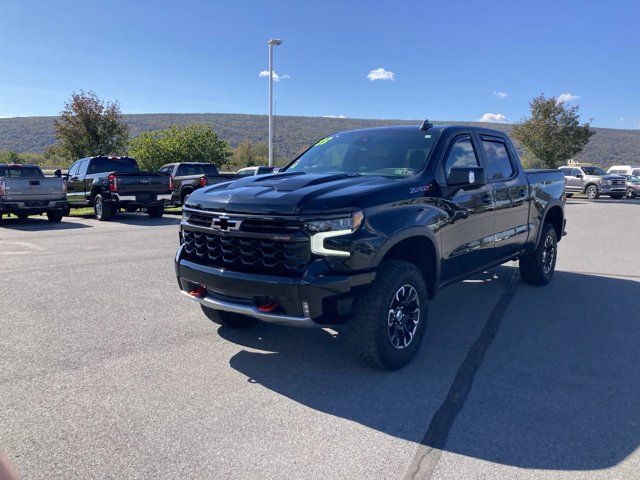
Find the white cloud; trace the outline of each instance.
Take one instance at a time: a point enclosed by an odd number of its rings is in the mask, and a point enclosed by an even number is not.
[[[508,121],[508,120],[506,116],[500,113],[485,113],[477,120],[481,122],[498,123],[504,123]]]
[[[507,98],[509,94],[507,92],[501,91],[494,91],[493,93],[496,98],[501,99]]]
[[[564,93],[560,94],[557,98],[557,101],[560,103],[570,102],[574,100],[580,99],[582,97],[566,92],[568,93]]]
[[[342,114],[338,115],[325,115],[322,117],[327,118],[336,118],[341,119],[348,118],[344,115],[340,115]]]
[[[287,74],[278,75],[274,70],[273,75],[273,79],[276,83],[277,82],[283,79],[288,79],[291,77]],[[268,70],[264,70],[259,72],[259,77],[264,77],[268,78],[269,76],[269,72]]]
[[[371,70],[367,75],[367,78],[371,81],[382,80],[391,81],[395,81],[395,73],[384,69],[383,67]]]

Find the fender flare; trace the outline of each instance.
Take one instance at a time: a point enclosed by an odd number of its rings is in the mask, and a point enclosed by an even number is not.
[[[559,207],[562,213],[562,221],[561,230],[565,229],[564,228],[565,212],[564,213],[563,203],[557,199],[553,199],[547,204],[540,217],[540,221],[538,227],[535,239],[534,247],[538,245],[540,238],[542,234],[542,227],[546,220],[547,216],[549,212],[552,208]],[[561,239],[562,231],[558,240],[559,241]]]
[[[434,249],[434,262],[436,270],[435,273],[435,286],[437,286],[439,281],[441,268],[441,261],[439,244],[432,230],[425,226],[414,226],[403,229],[387,238],[376,254],[373,263],[374,268],[377,268],[389,251],[401,242],[410,238],[421,237],[429,241],[432,245]]]

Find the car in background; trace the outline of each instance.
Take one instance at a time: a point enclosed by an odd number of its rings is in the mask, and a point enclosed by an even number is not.
[[[216,166],[210,163],[200,162],[182,162],[163,165],[158,172],[170,175],[173,180],[173,191],[170,199],[167,203],[178,206],[183,204],[187,196],[196,190],[203,187],[232,180],[237,176],[234,174],[220,174]]]
[[[573,166],[569,165],[558,168],[565,174],[567,197],[571,197],[574,193],[583,193],[590,199],[596,199],[603,195],[609,196],[614,199],[622,199],[627,193],[627,184],[625,176],[608,174],[602,168],[595,166]]]
[[[236,178],[240,178],[257,175],[261,175],[273,173],[277,173],[278,169],[277,167],[259,166],[253,166],[249,167],[243,168],[237,171],[235,175]]]
[[[627,183],[627,197],[632,199],[635,198],[640,197],[640,176],[626,175]]]
[[[625,165],[627,166],[611,166],[607,172],[609,174],[625,175],[640,176],[640,166],[631,166]]]
[[[134,158],[123,156],[95,156],[81,159],[73,164],[65,177],[67,181],[67,201],[70,208],[79,208],[93,206],[96,218],[101,221],[109,220],[121,209],[130,212],[134,212],[141,208],[145,209],[151,218],[161,218],[164,212],[164,202],[171,198],[173,187],[171,177],[167,174],[156,172],[142,172]]]
[[[25,220],[28,216],[46,213],[50,222],[60,222],[67,206],[66,196],[66,183],[61,177],[46,177],[40,167],[35,165],[13,164],[0,164],[0,221],[4,214],[14,214],[21,220]]]

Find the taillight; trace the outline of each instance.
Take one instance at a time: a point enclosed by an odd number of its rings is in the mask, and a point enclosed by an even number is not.
[[[2,180],[0,180],[0,195],[5,195],[5,182]]]
[[[67,193],[67,182],[63,179],[61,180],[62,184],[62,191],[65,196]]]
[[[172,175],[170,175],[169,178],[169,190],[172,191],[174,190],[174,180]]]
[[[108,177],[109,187],[109,191],[112,192],[117,192],[117,178],[115,174],[110,174]]]
[[[207,186],[207,178],[205,177],[201,177],[200,180],[200,187],[204,187]]]

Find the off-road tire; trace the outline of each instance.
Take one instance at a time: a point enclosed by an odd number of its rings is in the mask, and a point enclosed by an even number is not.
[[[414,358],[420,346],[426,327],[428,312],[428,296],[425,280],[420,270],[413,264],[400,260],[384,260],[379,267],[375,280],[367,291],[354,300],[353,316],[348,323],[347,334],[348,342],[354,353],[367,363],[388,370],[395,370],[404,366]],[[396,348],[392,342],[390,331],[390,315],[395,296],[402,287],[407,285],[413,287],[417,294],[419,311],[417,325],[408,345],[402,348]]]
[[[521,278],[523,282],[531,285],[542,286],[550,282],[554,274],[557,257],[557,235],[553,226],[549,223],[545,223],[542,228],[542,234],[535,250],[520,257],[519,262],[519,267]],[[547,256],[552,250],[553,256],[550,262]]]
[[[164,205],[160,204],[161,205],[153,205],[147,208],[147,212],[150,218],[160,218],[163,216],[164,212]]]
[[[201,308],[204,314],[213,322],[217,324],[227,326],[233,328],[240,328],[248,326],[256,322],[256,320],[250,317],[245,316],[230,312],[215,310],[201,304]]]
[[[101,194],[97,194],[94,198],[94,208],[95,218],[100,221],[107,221],[113,218],[115,214],[115,210],[113,206],[110,202],[105,202]]]
[[[64,215],[63,214],[63,210],[54,210],[50,211],[47,211],[46,214],[49,222],[53,223],[57,223],[61,222]]]
[[[600,195],[599,188],[595,185],[592,184],[587,187],[585,191],[587,198],[592,199],[598,199]]]

